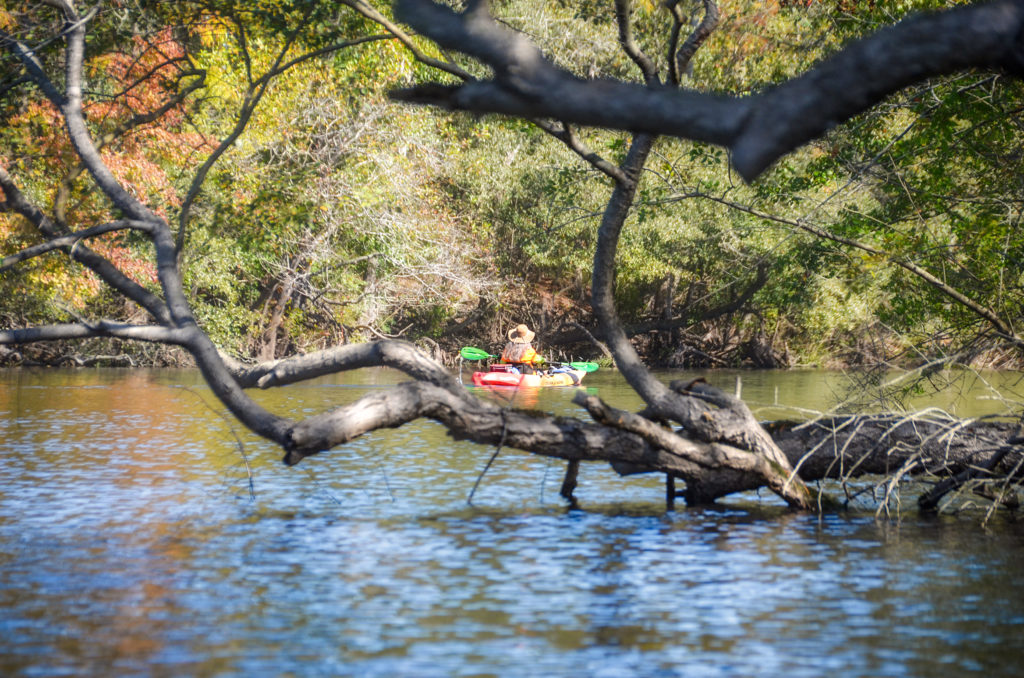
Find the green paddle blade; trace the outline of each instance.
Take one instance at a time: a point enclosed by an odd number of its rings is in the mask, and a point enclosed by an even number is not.
[[[470,347],[463,347],[460,352],[461,357],[466,360],[480,360],[488,358],[498,357],[478,348]]]
[[[568,364],[572,369],[587,372],[591,372],[595,371],[599,369],[599,364],[592,362],[572,362]]]

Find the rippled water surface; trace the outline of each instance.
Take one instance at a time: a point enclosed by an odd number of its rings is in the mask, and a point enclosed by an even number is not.
[[[650,475],[619,479],[602,465],[584,465],[580,475],[580,510],[567,510],[557,496],[563,465],[513,451],[501,451],[469,507],[466,497],[494,449],[448,441],[441,428],[426,421],[372,435],[290,469],[279,463],[281,453],[226,419],[194,372],[0,370],[0,675],[309,676],[1016,676],[1024,673],[1024,528],[1004,516],[981,528],[978,519],[905,515],[901,521],[879,521],[865,514],[792,515],[769,496],[746,496],[720,508],[664,512],[662,482]],[[341,404],[399,380],[392,372],[369,371],[259,395],[273,410],[296,414]],[[633,405],[616,375],[588,375],[589,386],[620,407]],[[547,390],[526,404],[573,415],[570,391]],[[771,403],[775,387],[750,378],[746,392]]]

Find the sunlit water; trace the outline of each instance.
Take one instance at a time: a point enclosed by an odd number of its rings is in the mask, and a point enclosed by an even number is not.
[[[282,453],[226,419],[194,372],[0,370],[0,676],[340,676],[1015,676],[1024,673],[1024,530],[1013,518],[997,517],[982,529],[976,516],[926,518],[909,511],[896,522],[858,513],[819,516],[791,514],[769,495],[745,495],[719,508],[665,512],[661,479],[650,475],[619,479],[602,464],[583,465],[578,492],[581,510],[568,510],[557,496],[563,465],[507,449],[499,454],[469,506],[466,497],[494,449],[449,441],[440,427],[425,421],[373,435],[289,469],[278,462]],[[394,372],[370,371],[258,395],[269,408],[294,415],[341,404],[400,380]],[[743,374],[742,393],[765,413],[784,403],[825,408],[838,387],[825,373]],[[577,415],[569,389],[516,395],[518,404]],[[636,406],[618,375],[597,372],[583,382],[617,406]],[[716,375],[732,389],[736,374]]]

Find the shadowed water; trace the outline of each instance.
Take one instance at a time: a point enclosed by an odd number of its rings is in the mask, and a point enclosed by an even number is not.
[[[583,510],[567,510],[557,495],[563,465],[507,449],[499,454],[470,507],[465,498],[494,449],[450,441],[439,426],[426,421],[371,435],[290,469],[279,463],[281,453],[226,419],[194,372],[0,370],[0,675],[496,676],[1016,676],[1024,670],[1024,528],[1011,518],[997,517],[983,530],[972,517],[923,518],[910,511],[899,521],[876,521],[872,514],[801,515],[788,512],[770,495],[747,495],[715,509],[664,511],[662,481],[653,475],[619,479],[602,464],[583,465],[578,493]],[[370,370],[258,395],[270,409],[295,415],[338,405],[399,381],[395,372]],[[780,401],[821,403],[837,387],[825,373],[787,374],[773,384],[771,375],[744,374],[744,395],[767,409]],[[569,389],[516,395],[516,404],[577,415]],[[618,407],[637,405],[618,375],[597,372],[584,383]]]

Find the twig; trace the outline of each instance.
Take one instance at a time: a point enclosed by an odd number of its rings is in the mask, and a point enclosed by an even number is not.
[[[472,505],[472,500],[475,493],[484,476],[500,452],[504,443],[507,431],[506,408],[501,409],[501,416],[503,421],[501,437],[493,453],[477,478],[471,491],[467,498],[467,504]]]
[[[201,404],[223,420],[226,424],[230,433],[235,440],[241,457],[247,473],[247,478],[250,501],[255,501],[254,480],[254,475],[245,450],[244,443],[238,435],[230,419],[225,416],[224,413],[214,408],[198,393],[188,387],[180,387],[185,391],[191,394],[197,398]]]

